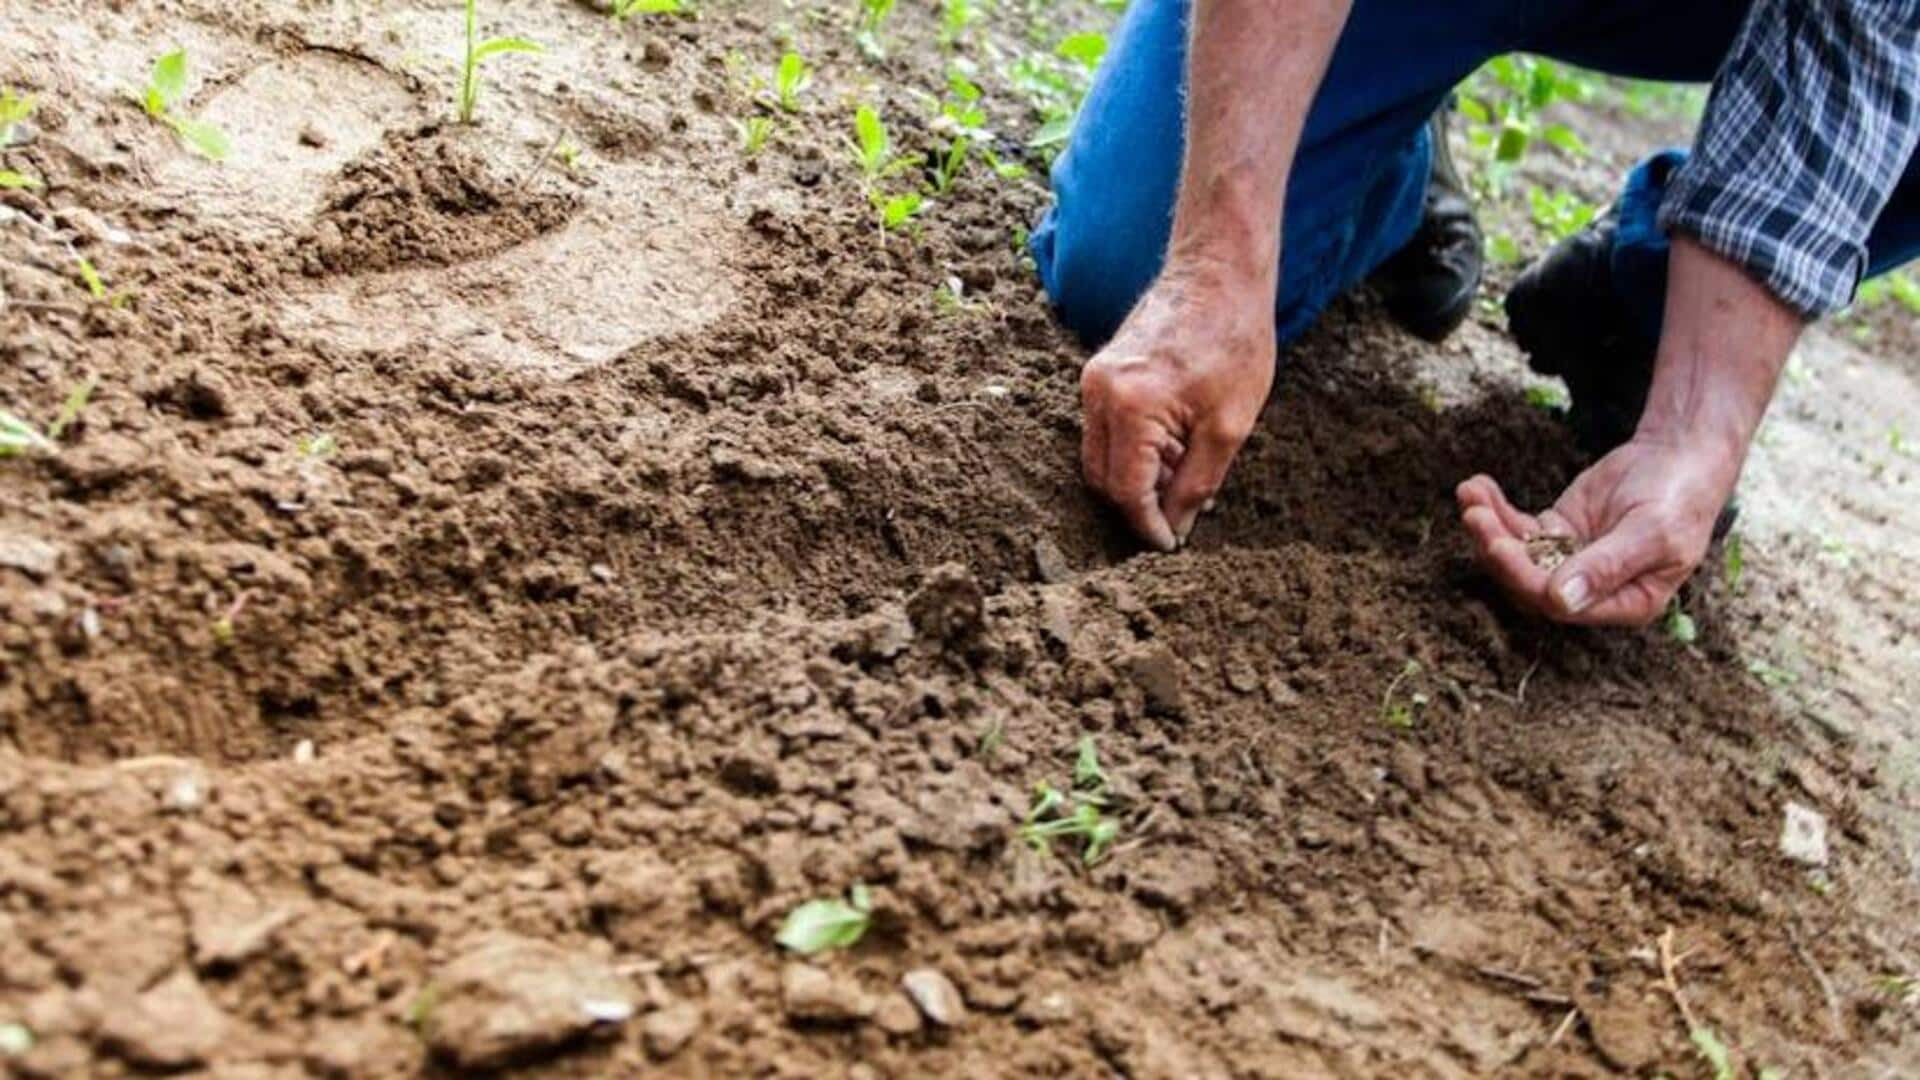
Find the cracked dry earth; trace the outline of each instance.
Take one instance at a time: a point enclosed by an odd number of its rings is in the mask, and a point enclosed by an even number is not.
[[[1762,497],[1742,590],[1708,574],[1692,591],[1701,640],[1554,631],[1508,611],[1474,571],[1449,509],[1452,484],[1484,469],[1540,502],[1579,466],[1559,425],[1521,400],[1511,348],[1486,324],[1438,351],[1400,337],[1364,302],[1344,304],[1297,350],[1219,509],[1179,555],[1138,555],[1078,486],[1075,371],[1085,353],[1055,327],[1013,243],[1045,192],[976,171],[907,238],[880,240],[840,136],[855,100],[879,102],[903,146],[931,143],[920,100],[943,84],[930,6],[903,6],[887,62],[860,59],[840,5],[708,2],[698,18],[612,24],[585,3],[496,4],[487,29],[541,40],[545,55],[494,60],[475,128],[446,123],[461,16],[453,3],[9,4],[0,78],[41,103],[8,163],[47,185],[0,198],[0,405],[44,418],[88,375],[99,389],[56,453],[0,462],[0,1003],[6,1070],[37,1077],[181,1070],[224,1076],[388,1076],[506,1067],[555,1074],[1229,1076],[1708,1075],[1658,964],[1668,930],[1687,1007],[1748,1068],[1830,1078],[1910,1075],[1920,1060],[1915,1011],[1889,980],[1920,971],[1920,896],[1907,829],[1920,796],[1883,741],[1819,724],[1748,671],[1753,643],[1808,631],[1855,644],[1888,692],[1853,704],[1897,734],[1914,659],[1904,592],[1805,572]],[[1040,779],[1064,785],[1087,735],[1106,764],[1119,839],[1098,866],[1014,838]],[[747,111],[728,53],[769,68],[786,33],[819,69],[804,111],[748,160],[727,120]],[[235,153],[223,166],[194,159],[125,97],[159,51],[186,45],[197,76],[187,109],[228,129]],[[1097,8],[1006,3],[965,47],[1009,131],[1025,121],[999,71],[1030,25],[1099,26]],[[873,925],[856,948],[799,963],[771,941],[791,907],[867,884]],[[1828,865],[1815,875],[1777,849],[1789,802],[1827,821]],[[84,254],[129,303],[87,303],[73,267]],[[1913,371],[1858,361],[1911,397]],[[559,131],[580,151],[572,168],[546,159]]]

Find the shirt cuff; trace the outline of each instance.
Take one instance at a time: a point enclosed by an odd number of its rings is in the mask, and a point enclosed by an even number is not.
[[[1825,216],[1815,201],[1739,177],[1716,177],[1698,166],[1697,157],[1684,164],[1671,176],[1656,219],[1663,231],[1686,233],[1710,250],[1739,265],[1809,322],[1839,310],[1850,304],[1867,259],[1865,247],[1846,233],[1822,223]]]

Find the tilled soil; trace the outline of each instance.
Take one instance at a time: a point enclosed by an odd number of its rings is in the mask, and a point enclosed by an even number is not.
[[[1806,1075],[1901,1075],[1920,1061],[1914,1011],[1886,981],[1920,967],[1920,883],[1876,815],[1877,763],[1782,716],[1712,614],[1735,600],[1717,583],[1695,587],[1702,641],[1550,630],[1510,612],[1473,568],[1450,508],[1453,483],[1484,469],[1539,503],[1579,467],[1563,430],[1506,384],[1441,399],[1414,386],[1502,343],[1480,325],[1444,351],[1403,339],[1362,302],[1342,304],[1295,354],[1219,508],[1179,555],[1140,555],[1078,484],[1076,370],[1085,353],[1055,326],[1016,245],[1045,191],[976,169],[907,236],[881,237],[841,137],[855,100],[879,103],[904,148],[932,145],[920,98],[943,88],[931,9],[898,12],[888,61],[860,58],[840,6],[708,3],[699,18],[611,24],[587,4],[540,2],[487,19],[548,49],[491,61],[478,127],[447,122],[461,22],[457,5],[130,4],[115,12],[60,0],[10,14],[0,82],[35,93],[41,107],[7,162],[47,187],[5,194],[0,233],[0,405],[43,420],[88,376],[100,387],[57,453],[0,462],[0,1017],[30,1036],[8,1067],[47,1076],[200,1068],[226,1075],[384,1075],[522,1064],[580,1076],[659,1066],[682,1074],[1707,1075],[1688,1023],[1715,1030],[1743,1065]],[[1065,787],[1088,736],[1104,761],[1120,839],[1096,866],[1015,838],[1039,780]],[[187,45],[202,82],[187,107],[233,134],[228,163],[197,161],[125,96],[172,44]],[[733,53],[765,72],[789,35],[818,70],[806,107],[749,159],[728,120],[752,111]],[[874,925],[857,947],[800,964],[771,941],[791,907],[867,884]],[[997,69],[1028,31],[1101,24],[1097,9],[1003,6],[965,47],[1009,131],[1023,119]],[[1777,852],[1789,801],[1827,819],[1830,863],[1815,873]],[[75,273],[82,255],[125,302],[90,302]]]

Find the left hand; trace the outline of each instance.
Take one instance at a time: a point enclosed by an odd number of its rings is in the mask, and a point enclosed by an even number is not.
[[[1585,625],[1638,626],[1650,624],[1662,615],[1675,592],[1700,564],[1709,546],[1714,523],[1735,488],[1743,455],[1727,448],[1636,437],[1579,475],[1553,507],[1533,516],[1514,508],[1493,478],[1479,474],[1456,489],[1463,523],[1474,540],[1478,560],[1517,604],[1557,622]],[[1527,550],[1527,540],[1544,535],[1571,537],[1578,550],[1550,572],[1535,564]]]

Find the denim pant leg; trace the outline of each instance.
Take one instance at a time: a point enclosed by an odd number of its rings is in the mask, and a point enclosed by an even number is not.
[[[1515,46],[1520,30],[1515,10],[1555,5],[1494,0],[1434,4],[1408,0],[1357,0],[1308,119],[1287,192],[1276,328],[1282,342],[1299,335],[1336,295],[1360,281],[1409,239],[1419,222],[1432,155],[1423,124],[1448,91],[1485,59]],[[1067,325],[1092,344],[1110,337],[1157,274],[1164,259],[1183,153],[1188,0],[1135,0],[1114,36],[1067,147],[1052,172],[1055,202],[1034,232],[1031,246],[1044,284]]]

